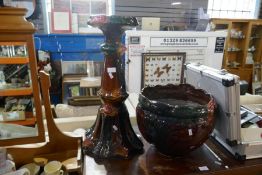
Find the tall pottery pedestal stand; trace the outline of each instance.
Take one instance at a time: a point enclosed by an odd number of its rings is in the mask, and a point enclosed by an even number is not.
[[[135,17],[104,16],[92,16],[89,21],[88,24],[101,29],[105,36],[105,42],[101,47],[102,52],[104,52],[105,58],[104,69],[101,81],[101,88],[99,92],[99,95],[102,101],[102,105],[99,109],[95,123],[91,128],[87,130],[85,139],[83,146],[84,153],[92,156],[95,158],[127,158],[133,154],[139,153],[143,153],[143,144],[133,131],[129,118],[129,114],[124,103],[128,96],[125,85],[124,67],[124,63],[121,58],[126,48],[121,43],[121,38],[123,31],[122,26],[136,26],[138,23]]]

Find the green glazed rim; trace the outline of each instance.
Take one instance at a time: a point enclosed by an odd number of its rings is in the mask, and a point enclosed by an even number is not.
[[[138,25],[138,21],[137,21],[136,17],[132,17],[118,16],[113,15],[111,16],[102,15],[98,15],[96,16],[91,16],[87,23],[89,25],[96,27],[102,26],[108,24],[112,24],[124,26],[136,26]]]
[[[191,85],[187,84],[183,84],[177,85],[169,84],[164,86],[159,85],[152,87],[145,87],[139,95],[139,101],[138,106],[145,110],[147,110],[159,116],[176,119],[198,119],[203,117],[206,118],[209,112],[208,111],[213,109],[216,105],[214,100],[212,96],[205,91],[201,89],[196,89]],[[170,97],[176,99],[180,99],[192,101],[197,102],[198,100],[199,106],[194,107],[187,105],[171,105],[167,103],[162,102],[155,100],[162,96],[164,98],[168,98]]]

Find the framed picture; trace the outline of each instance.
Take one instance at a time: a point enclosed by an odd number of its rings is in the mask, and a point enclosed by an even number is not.
[[[52,25],[52,33],[71,33],[72,31],[71,11],[63,10],[65,11],[59,11],[53,10],[51,11],[51,15],[52,21],[51,19]]]
[[[142,84],[141,82],[142,87],[161,85],[174,84],[179,84],[183,82],[183,72],[184,64],[186,56],[186,53],[177,52],[175,53],[143,53],[142,56],[143,61],[142,62]]]

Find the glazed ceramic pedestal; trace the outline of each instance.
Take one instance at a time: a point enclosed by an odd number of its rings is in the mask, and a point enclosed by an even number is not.
[[[125,51],[125,47],[121,44],[121,39],[123,31],[122,26],[137,26],[137,19],[132,17],[104,16],[95,16],[90,19],[88,23],[95,27],[99,27],[103,32],[105,36],[105,42],[101,47],[102,52],[105,54],[104,68],[101,83],[101,88],[99,92],[99,95],[102,101],[102,105],[99,109],[95,123],[91,128],[87,130],[85,140],[83,144],[83,152],[96,158],[127,158],[134,154],[143,152],[143,145],[141,141],[134,132],[131,126],[127,109],[124,103],[128,96],[125,85],[124,67],[124,63],[121,57]]]

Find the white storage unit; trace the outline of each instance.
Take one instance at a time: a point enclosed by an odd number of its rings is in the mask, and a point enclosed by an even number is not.
[[[127,91],[132,92],[139,93],[141,89],[142,71],[142,53],[152,53],[175,52],[186,52],[186,63],[192,62],[197,63],[203,64],[215,68],[220,69],[222,65],[224,44],[227,33],[226,31],[206,32],[182,31],[130,31],[126,31],[126,37],[125,39],[127,50],[125,54],[126,70]]]

